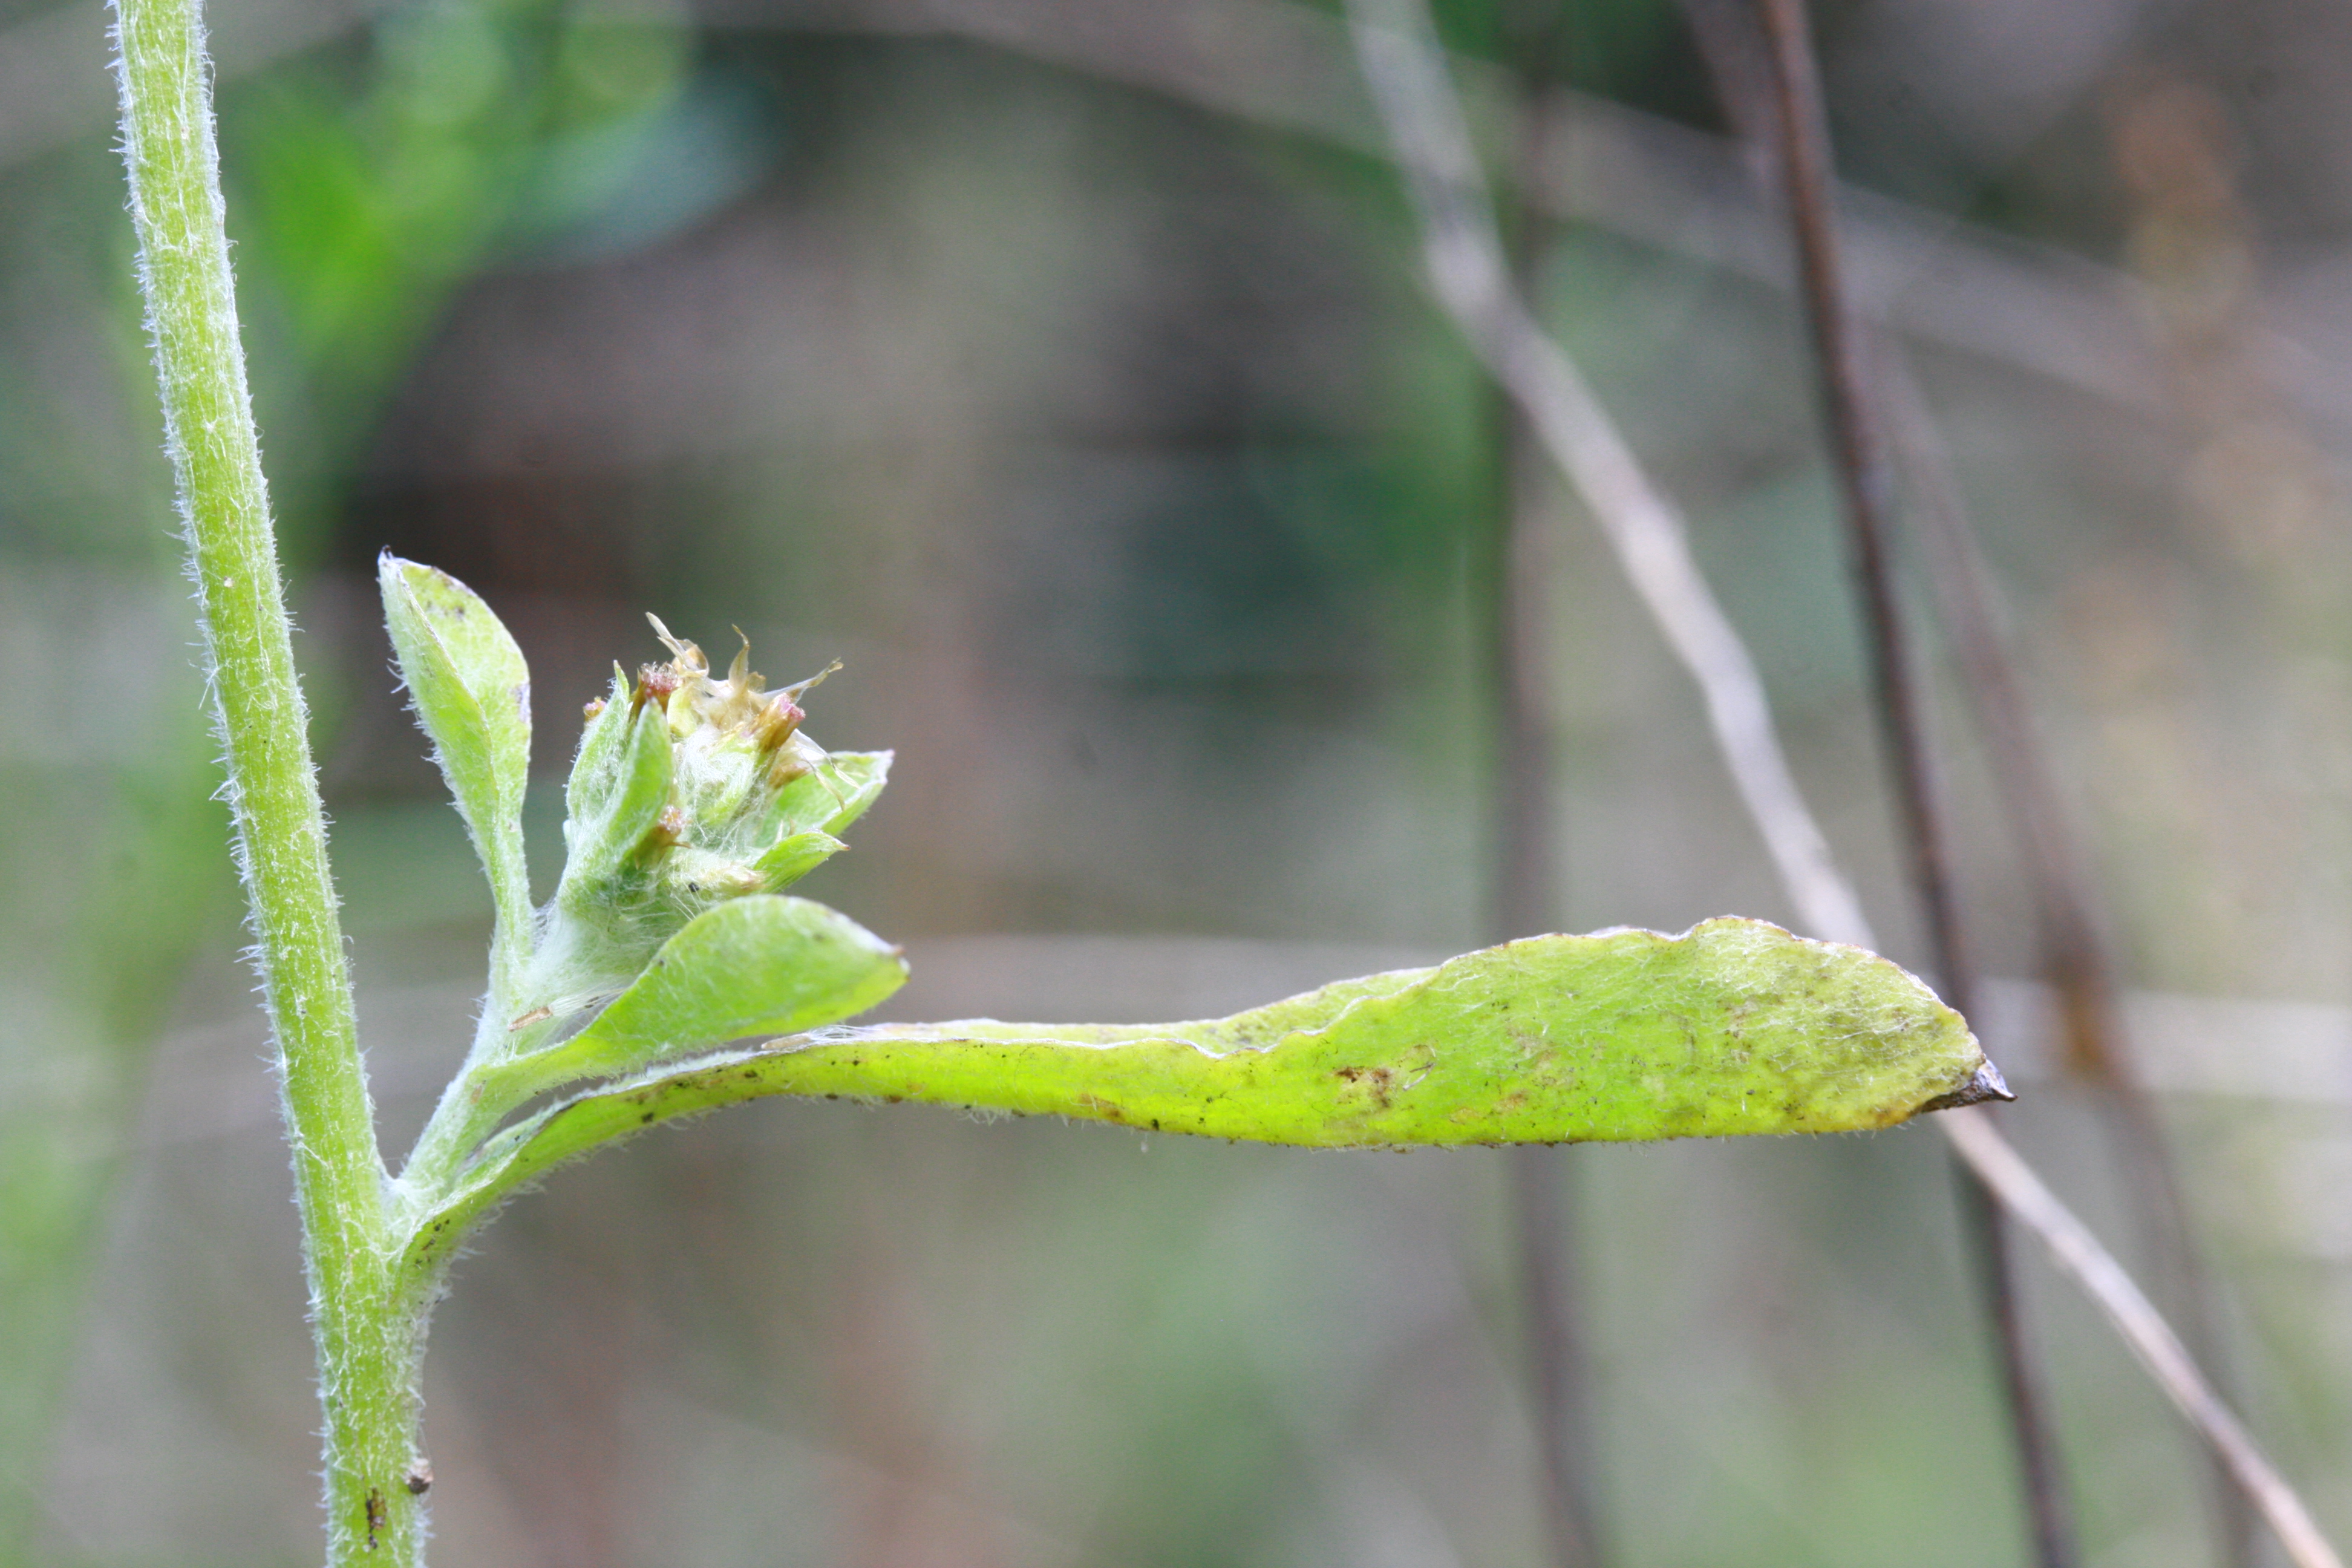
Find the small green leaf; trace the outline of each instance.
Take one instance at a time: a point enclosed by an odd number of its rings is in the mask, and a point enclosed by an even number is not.
[[[1801,939],[1764,922],[1722,918],[1675,937],[1639,930],[1527,939],[1418,970],[1354,979],[1221,1020],[1168,1025],[1020,1025],[986,1021],[837,1029],[698,1058],[583,1094],[492,1137],[443,1214],[454,1232],[549,1167],[658,1121],[772,1094],[844,1096],[1093,1119],[1145,1130],[1327,1147],[1611,1141],[1849,1131],[1891,1126],[1924,1110],[2008,1095],[1963,1019],[1896,964],[1855,948]]]
[[[567,786],[566,864],[555,902],[566,908],[580,900],[623,896],[627,889],[613,886],[654,829],[671,798],[672,752],[667,722],[657,705],[632,703],[626,681],[616,674],[614,689],[587,728]]]
[[[781,889],[800,879],[828,858],[848,847],[843,841],[826,832],[814,830],[792,834],[771,847],[753,865],[768,887]]]
[[[659,864],[671,840],[660,829],[671,800],[672,752],[667,723],[657,705],[632,703],[626,681],[616,674],[611,696],[593,709],[567,787],[566,864],[542,923],[528,973],[507,1001],[555,1021],[553,1026],[613,997],[635,978],[665,939],[683,926],[689,913],[667,910],[656,884]]]
[[[887,751],[877,752],[834,752],[814,772],[792,782],[781,792],[770,817],[771,832],[780,838],[813,830],[833,835],[841,834],[867,810],[884,790],[894,753]]]
[[[754,1035],[793,1034],[833,1023],[876,1006],[903,985],[908,969],[898,951],[847,918],[820,904],[791,897],[756,894],[718,905],[691,921],[659,950],[639,977],[576,1037],[556,1047],[482,1069],[474,1090],[483,1100],[511,1105],[564,1083],[637,1070],[678,1055]]]
[[[529,931],[529,897],[521,822],[531,742],[528,665],[505,627],[479,597],[449,574],[385,553],[379,560],[379,581],[387,624],[404,682],[491,884],[502,924],[511,932]]]

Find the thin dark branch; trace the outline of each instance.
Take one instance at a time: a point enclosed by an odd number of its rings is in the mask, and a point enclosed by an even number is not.
[[[2100,1090],[2096,1103],[2109,1121],[2151,1256],[2191,1348],[2205,1364],[2222,1365],[2210,1291],[2197,1256],[2179,1180],[2154,1104],[2133,1074],[2122,1031],[2114,972],[2093,910],[2091,882],[2014,667],[1958,486],[1898,341],[1874,332],[1864,342],[1871,395],[1886,416],[1895,468],[1906,494],[1916,505],[1928,578],[1940,620],[1950,637],[2003,809],[2019,840],[2036,907],[2038,947],[2058,997],[2068,1062]],[[1682,0],[1726,113],[1753,153],[1761,187],[1779,192],[1780,135],[1768,45],[1756,13],[1744,0]],[[2255,1523],[2252,1509],[2216,1458],[2214,1512],[2225,1557],[2237,1568],[2252,1568]],[[1984,1205],[1967,1198],[1983,1247],[1996,1245]]]
[[[1497,757],[1491,921],[1496,940],[1508,940],[1551,929],[1559,857],[1554,824],[1557,696],[1552,679],[1556,631],[1551,605],[1558,502],[1539,439],[1523,408],[1497,385],[1491,401],[1495,490],[1494,526],[1485,543],[1485,584],[1489,617],[1489,660],[1496,698]],[[1507,211],[1501,233],[1512,282],[1522,292],[1548,250],[1555,226],[1546,216],[1520,204]],[[1523,99],[1538,96],[1546,87],[1539,66],[1530,65],[1519,78]],[[1540,58],[1544,40],[1538,39],[1525,52]]]
[[[2061,1269],[2074,1278],[2105,1311],[2125,1342],[2215,1455],[2243,1495],[2253,1504],[2295,1568],[2346,1568],[2301,1500],[2215,1391],[2166,1321],[2113,1257],[2053,1194],[1977,1107],[1942,1113],[1939,1118],[1949,1142],[2011,1217],[2040,1236]]]
[[[1533,318],[1510,275],[1466,123],[1423,10],[1413,0],[1351,0],[1359,55],[1391,132],[1393,150],[1423,226],[1423,253],[1435,294],[1482,364],[1513,397],[1601,530],[1664,639],[1701,691],[1717,746],[1789,896],[1801,928],[1829,940],[1874,947],[1866,917],[1795,783],[1773,727],[1769,702],[1754,659],[1697,568],[1681,517],[1646,472],[1571,360]]]
[[[1873,946],[1868,925],[1790,776],[1753,660],[1696,566],[1679,516],[1649,479],[1573,363],[1532,316],[1511,282],[1461,109],[1422,0],[1350,0],[1351,28],[1360,60],[1380,106],[1422,228],[1423,252],[1436,297],[1481,362],[1515,399],[1600,526],[1642,603],[1703,694],[1718,749],[1806,926],[1829,939]],[[2227,1462],[2298,1568],[2343,1568],[2293,1489],[2265,1458],[2118,1262],[2034,1174],[1979,1107],[1939,1112],[1937,1128],[2013,1218],[2041,1237],[2055,1265],[2079,1284],[2192,1426]]]
[[[1975,1169],[1956,1157],[1952,1164],[1963,1232],[1977,1268],[1979,1294],[1992,1331],[2037,1563],[2042,1568],[2069,1568],[2079,1560],[2071,1510],[2040,1373],[2021,1310],[2008,1227],[2000,1203]]]
[[[1990,580],[1949,457],[1899,344],[1874,335],[1870,358],[1874,390],[1887,416],[1898,470],[1914,510],[1937,616],[1948,633],[2005,816],[2016,837],[2035,909],[2038,950],[2059,1004],[2060,1034],[2068,1065],[2095,1088],[2141,1224],[2143,1241],[2184,1342],[2225,1388],[2228,1363],[2217,1322],[2212,1290],[2189,1223],[2185,1194],[2157,1108],[2137,1073],[2121,1016],[2116,972],[2095,910],[2091,879],[2009,647]],[[2256,1514],[2218,1454],[2212,1459],[2211,1506],[2220,1554],[2234,1568],[2253,1568],[2258,1552]]]
[[[1542,1467],[1544,1512],[1559,1568],[1582,1568],[1602,1561],[1593,1496],[1589,1389],[1582,1329],[1570,1264],[1575,1254],[1570,1200],[1562,1188],[1570,1172],[1571,1149],[1528,1148],[1509,1152],[1511,1198],[1518,1240],[1519,1285],[1527,1340],[1528,1397]]]
[[[1891,557],[1895,478],[1869,398],[1862,341],[1844,289],[1833,209],[1827,127],[1803,0],[1758,0],[1771,66],[1781,188],[1794,232],[1801,290],[1814,342],[1833,457],[1869,641],[1876,704],[1910,856],[1912,879],[1945,996],[1965,1015],[1973,1015],[1973,976],[1951,878],[1948,842],[1940,814]],[[1980,1291],[1995,1333],[2037,1560],[2042,1568],[2070,1568],[2078,1559],[2056,1447],[2019,1310],[2003,1222],[1995,1199],[1972,1168],[1961,1170],[1963,1217],[1975,1243]]]
[[[1870,647],[1877,711],[1888,750],[1916,891],[1945,997],[1966,1015],[1973,974],[1957,911],[1948,847],[1922,728],[1906,626],[1898,602],[1890,552],[1895,481],[1866,391],[1859,335],[1848,304],[1830,195],[1828,146],[1802,0],[1759,0],[1769,40],[1782,185],[1798,253],[1801,290],[1813,340],[1833,459]]]
[[[1499,455],[1504,476],[1492,568],[1498,745],[1493,894],[1497,941],[1554,928],[1550,905],[1559,865],[1554,825],[1555,781],[1548,605],[1547,496],[1522,415],[1507,405]],[[1591,1419],[1580,1313],[1576,1301],[1575,1243],[1568,1221],[1575,1157],[1572,1149],[1528,1148],[1512,1153],[1509,1200],[1515,1238],[1530,1408],[1542,1464],[1545,1509],[1557,1568],[1590,1568],[1601,1561],[1590,1456]]]
[[[1560,864],[1557,827],[1555,635],[1552,598],[1559,499],[1538,436],[1519,405],[1498,386],[1492,393],[1496,495],[1485,563],[1496,727],[1492,879],[1493,936],[1500,942],[1557,928],[1555,903]],[[1555,1568],[1597,1568],[1602,1560],[1592,1463],[1592,1420],[1572,1215],[1577,1158],[1571,1149],[1528,1149],[1512,1153],[1507,1198],[1515,1238],[1528,1405],[1541,1466],[1541,1491]],[[1506,30],[1522,163],[1537,153],[1528,106],[1552,86],[1566,31],[1566,7],[1556,0]],[[1546,215],[1520,203],[1507,212],[1504,237],[1513,279],[1522,293],[1548,253],[1557,226]]]
[[[1486,564],[1496,737],[1490,927],[1496,941],[1510,940],[1555,929],[1554,892],[1562,867],[1554,822],[1558,743],[1556,695],[1549,675],[1554,661],[1555,632],[1550,604],[1558,500],[1541,454],[1522,414],[1507,399],[1497,399],[1496,520]]]

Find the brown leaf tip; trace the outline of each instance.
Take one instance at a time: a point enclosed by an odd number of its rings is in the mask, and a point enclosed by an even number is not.
[[[2009,1087],[2000,1071],[1989,1058],[1983,1060],[1969,1079],[1958,1089],[1931,1099],[1920,1106],[1916,1114],[1977,1104],[1993,1100],[2014,1101],[2018,1097]]]

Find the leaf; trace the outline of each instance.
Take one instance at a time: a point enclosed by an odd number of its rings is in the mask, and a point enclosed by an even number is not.
[[[1722,918],[1677,937],[1631,930],[1527,939],[1423,969],[1354,979],[1221,1020],[1166,1025],[1022,1025],[985,1021],[839,1029],[700,1058],[585,1093],[493,1137],[442,1215],[457,1231],[521,1183],[604,1142],[663,1120],[767,1094],[831,1095],[1088,1118],[1141,1129],[1322,1147],[1612,1141],[1859,1130],[1894,1125],[1922,1110],[2008,1095],[1963,1019],[1894,963],[1853,947],[1806,941],[1763,922]]]
[[[567,816],[563,828],[568,858],[554,901],[565,907],[611,880],[643,845],[671,797],[673,754],[667,721],[657,705],[632,703],[626,680],[616,673],[612,691],[585,731],[567,787]]]
[[[476,1076],[475,1094],[493,1103],[516,1104],[561,1084],[633,1071],[678,1055],[755,1035],[793,1034],[835,1022],[877,1005],[903,985],[908,969],[898,950],[846,917],[823,905],[795,898],[759,894],[719,904],[694,919],[661,947],[641,975],[576,1037],[548,1049],[487,1068]]]
[[[769,831],[780,839],[812,831],[838,836],[862,816],[884,790],[894,753],[887,751],[877,752],[833,752],[815,771],[786,784],[768,816]]]
[[[825,859],[847,847],[841,840],[824,831],[813,830],[790,835],[772,845],[753,865],[770,887],[782,888],[800,879]]]
[[[1859,950],[1808,942],[1759,922],[1717,921],[1677,939],[1640,931],[1535,939],[1460,957],[1436,968],[1349,982],[1223,1020],[1193,1025],[1055,1027],[984,1022],[860,1030],[768,1051],[753,1060],[765,1092],[849,1094],[1032,1113],[1075,1115],[1163,1131],[1318,1146],[1613,1140],[1840,1131],[1889,1125],[1967,1086],[1984,1061],[1964,1022],[1897,966]],[[648,1101],[698,1091],[667,1080],[643,1087]]]
[[[434,745],[436,758],[476,846],[507,931],[529,931],[529,895],[520,819],[530,757],[530,682],[527,662],[502,624],[477,595],[446,573],[383,553],[379,560],[379,581],[388,629],[415,715]]]

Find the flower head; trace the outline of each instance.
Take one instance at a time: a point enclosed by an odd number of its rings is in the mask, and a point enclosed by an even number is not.
[[[633,680],[616,666],[609,694],[588,706],[586,726],[567,793],[567,868],[544,917],[541,954],[565,970],[559,989],[582,998],[628,983],[665,940],[701,911],[730,898],[780,890],[845,847],[835,836],[869,806],[885,784],[890,753],[829,753],[804,733],[801,699],[840,665],[790,686],[770,689],[751,668],[748,638],[723,676],[714,676],[701,649],[649,616],[671,658],[642,667]]]

